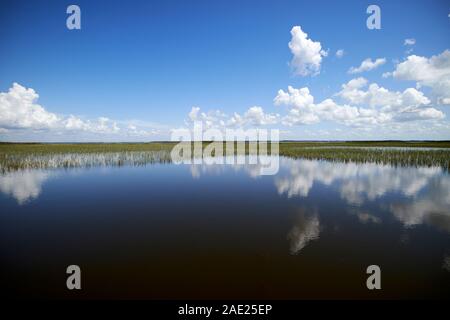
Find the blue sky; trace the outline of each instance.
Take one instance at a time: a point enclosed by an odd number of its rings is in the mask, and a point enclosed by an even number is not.
[[[140,141],[169,139],[170,129],[188,125],[195,119],[222,119],[226,127],[235,112],[244,119],[240,125],[279,128],[285,139],[450,139],[449,108],[450,61],[446,50],[450,49],[450,4],[445,1],[295,1],[2,1],[0,13],[0,93],[0,141]],[[305,75],[299,74],[292,51],[287,44],[294,40],[290,30],[297,25],[307,34],[306,43],[320,43],[321,48],[319,68]],[[66,7],[75,3],[81,8],[81,30],[69,30],[66,26]],[[369,30],[366,26],[366,9],[371,3],[381,7],[381,30]],[[369,86],[374,83],[392,93],[388,100],[378,104],[368,96]],[[359,100],[342,93],[344,83],[362,77],[367,81],[355,88],[362,96]],[[348,73],[351,67],[357,68],[367,58],[385,60],[378,67],[359,73]],[[307,88],[315,103],[306,105],[298,101],[298,92],[288,92],[288,85],[295,89]],[[423,95],[412,102],[401,94],[410,87]],[[280,89],[289,94],[289,98],[274,103]],[[370,118],[360,115],[371,109],[377,109],[377,114]],[[332,99],[334,104],[320,105],[325,99]],[[405,45],[405,39],[414,39],[414,44]],[[343,57],[336,57],[336,50],[343,50]],[[372,99],[377,99],[378,90],[374,90]],[[36,111],[35,105],[41,106],[43,110]],[[423,59],[407,59],[414,55]],[[299,60],[304,56],[301,46]],[[401,100],[393,107],[394,99]],[[340,116],[349,112],[356,115]]]

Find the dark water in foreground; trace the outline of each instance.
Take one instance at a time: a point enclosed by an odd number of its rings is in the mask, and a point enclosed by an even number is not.
[[[140,167],[121,167],[13,172],[0,176],[0,213],[1,279],[3,295],[23,297],[148,298],[166,299],[219,298],[247,299],[358,298],[417,298],[450,297],[450,175],[439,168],[398,168],[373,164],[348,164],[281,158],[280,173],[274,176],[259,176],[255,166],[216,166],[157,164]],[[66,267],[72,264],[80,265],[82,272],[82,290],[77,292],[66,290]],[[366,267],[373,264],[381,267],[381,290],[369,291],[366,287]]]

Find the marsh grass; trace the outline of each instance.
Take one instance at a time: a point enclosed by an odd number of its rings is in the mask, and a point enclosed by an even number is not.
[[[315,159],[331,161],[348,162],[364,163],[368,162],[382,164],[386,164],[398,166],[440,167],[447,171],[450,169],[450,150],[441,149],[435,150],[394,149],[372,148],[343,148],[325,147],[321,148],[299,147],[292,147],[280,149],[280,154],[289,157],[296,158]]]
[[[69,144],[56,144],[22,143],[18,144],[0,143],[0,171],[4,172],[23,169],[41,169],[133,165],[144,165],[154,163],[166,163],[171,162],[170,153],[176,142],[161,142],[159,143],[91,143]],[[280,142],[279,155],[296,158],[316,159],[345,162],[369,162],[402,166],[415,166],[440,167],[446,170],[450,170],[450,142],[446,141],[416,142],[405,142],[399,141],[361,142]],[[210,142],[203,142],[203,148],[207,146]],[[247,143],[245,153],[248,154],[249,148]],[[225,144],[223,148],[224,154],[226,149]]]
[[[63,153],[41,154],[9,154],[1,157],[0,166],[2,172],[23,169],[37,169],[70,168],[85,167],[104,166],[143,165],[155,163],[166,163],[170,162],[170,152],[166,151],[126,151],[122,152],[109,152],[99,153],[95,152],[85,153]]]

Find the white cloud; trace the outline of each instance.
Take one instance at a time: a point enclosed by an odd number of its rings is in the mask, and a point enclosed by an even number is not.
[[[43,107],[37,103],[39,96],[32,88],[27,88],[15,82],[12,87],[6,92],[0,92],[0,132],[6,134],[13,134],[19,132],[33,132],[35,136],[41,135],[47,132],[53,134],[54,137],[60,137],[64,135],[73,135],[88,134],[95,135],[99,134],[104,135],[125,136],[147,136],[156,133],[153,129],[149,130],[148,126],[137,126],[125,121],[120,126],[118,122],[105,117],[100,117],[96,119],[84,119],[78,116],[72,115],[67,116],[59,115],[48,111]]]
[[[48,129],[56,126],[62,120],[55,114],[47,111],[41,106],[36,103],[39,96],[33,89],[29,88],[28,89],[15,82],[8,92],[0,92],[0,127],[6,129],[21,129],[25,128],[30,129]]]
[[[381,87],[375,83],[369,84],[367,91],[362,89],[367,86],[368,82],[365,78],[360,77],[351,80],[346,84],[342,85],[342,90],[337,95],[341,97],[351,104],[358,105],[362,105],[372,107],[384,107],[409,106],[428,105],[430,101],[423,93],[413,88],[406,89],[403,93],[396,91],[389,91],[388,89]]]
[[[430,58],[414,55],[407,57],[406,61],[399,63],[393,73],[395,78],[403,80],[412,80],[422,82],[428,82],[450,75],[450,50],[446,50],[440,54]]]
[[[413,38],[409,38],[404,40],[404,44],[405,46],[408,45],[414,45],[416,42],[417,41]]]
[[[307,87],[296,89],[290,86],[289,86],[287,92],[279,90],[277,95],[274,99],[274,104],[278,106],[282,105],[286,105],[289,107],[288,114],[283,119],[283,124],[290,126],[293,125],[302,125],[318,123],[322,120],[325,120],[341,122],[358,117],[358,112],[357,108],[346,105],[338,105],[331,99],[327,99],[317,104],[314,103],[314,98]]]
[[[369,122],[378,124],[387,123],[394,121],[403,121],[435,119],[443,119],[445,116],[443,112],[431,107],[425,107],[430,104],[430,100],[420,91],[414,88],[406,88],[403,92],[395,91],[391,91],[382,87],[375,83],[370,84],[366,90],[362,89],[367,85],[367,80],[361,77],[352,80],[342,86],[342,90],[336,94],[352,105],[370,107],[367,109],[359,108],[361,115],[370,115],[371,120]]]
[[[137,127],[137,126],[131,123],[126,126],[126,132],[127,136],[134,137],[147,137],[157,135],[161,133],[158,129],[150,128]]]
[[[316,42],[308,38],[308,34],[303,31],[300,26],[294,26],[291,30],[292,38],[288,45],[293,55],[291,65],[294,69],[295,74],[303,76],[320,74],[322,58],[328,56],[328,51],[323,51],[320,42]]]
[[[193,122],[194,121],[199,120],[198,117],[199,111],[200,113],[200,108],[198,107],[192,107],[192,108],[188,115],[189,120]]]
[[[343,49],[338,49],[340,50],[337,50],[335,54],[337,58],[342,58],[344,56],[345,52]]]
[[[363,61],[359,67],[351,67],[348,72],[348,73],[352,74],[364,72],[372,70],[382,65],[386,62],[386,58],[377,58],[377,59],[373,61],[369,58],[368,58]]]
[[[431,87],[434,95],[438,104],[445,104],[450,105],[450,50],[446,50],[438,55],[433,56],[430,58],[414,55],[408,56],[406,60],[398,64],[392,74],[395,79],[416,81],[419,86],[424,86]]]
[[[283,124],[287,125],[304,124],[311,124],[319,122],[320,120],[314,109],[314,97],[310,93],[307,87],[296,89],[289,85],[287,92],[279,90],[277,95],[274,99],[274,103],[276,106],[285,105],[289,106],[290,108],[288,115],[283,118]]]
[[[340,104],[329,98],[318,103],[314,103],[314,98],[307,87],[297,89],[289,86],[287,92],[280,90],[274,100],[276,106],[284,105],[288,106],[288,114],[282,118],[282,123],[289,126],[312,124],[322,121],[331,121],[346,125],[357,126],[383,125],[398,122],[420,120],[441,119],[446,116],[439,110],[428,106],[431,102],[422,92],[414,88],[409,88],[401,92],[388,90],[374,83],[369,85],[367,90],[363,89],[369,84],[365,78],[360,77],[351,80],[342,86],[342,90],[336,94],[349,104]]]
[[[245,119],[250,123],[257,126],[263,125],[272,124],[276,123],[278,119],[278,115],[270,114],[265,114],[262,108],[257,106],[252,106],[254,107],[249,108],[247,112],[244,115],[244,119]]]
[[[61,118],[57,125],[54,129],[60,130],[80,132],[87,132],[99,134],[114,134],[124,130],[118,127],[117,122],[105,117],[100,117],[96,119],[90,120],[92,119],[84,120],[71,114],[68,118]]]
[[[185,122],[188,127],[192,126],[195,121],[202,121],[204,129],[212,128],[223,129],[227,127],[233,127],[260,126],[274,124],[278,122],[279,118],[279,114],[271,114],[265,113],[262,107],[256,106],[249,108],[242,116],[238,113],[234,112],[232,116],[228,116],[223,112],[219,110],[214,110],[206,112],[201,112],[199,107],[193,107],[189,113],[188,118]]]
[[[277,95],[274,99],[275,105],[280,105],[284,104],[287,105],[291,105],[295,108],[299,109],[308,107],[314,103],[314,97],[310,93],[309,89],[306,87],[298,89],[293,88],[292,86],[288,86],[288,91],[286,92],[280,89]]]
[[[230,127],[254,127],[277,124],[287,126],[316,124],[325,121],[361,129],[374,130],[366,134],[378,135],[390,128],[389,134],[400,134],[400,132],[412,132],[416,137],[419,132],[437,132],[442,136],[447,136],[449,128],[448,122],[437,121],[445,117],[443,112],[433,107],[429,98],[419,88],[409,88],[403,91],[391,91],[374,83],[369,84],[366,78],[358,77],[342,85],[342,90],[331,97],[317,102],[308,87],[298,88],[288,86],[287,91],[279,90],[273,102],[277,106],[285,105],[284,114],[266,113],[262,107],[254,106],[241,113],[226,114],[220,110],[201,111],[199,107],[192,107],[185,122],[189,127],[195,121],[202,121],[205,129],[213,126],[219,129]],[[37,104],[38,95],[34,90],[15,83],[8,92],[0,93],[0,131],[3,141],[120,141],[168,139],[170,131],[167,126],[136,120],[118,121],[103,117],[94,119],[71,115],[58,115]],[[429,78],[421,78],[413,74],[420,84],[429,84]],[[440,80],[447,73],[433,71]],[[418,120],[434,120],[419,126]],[[318,132],[320,138],[333,133]],[[414,123],[409,127],[405,123]],[[440,64],[433,62],[433,66]]]
[[[207,112],[201,112],[199,107],[192,107],[188,115],[188,119],[185,121],[186,125],[190,126],[196,121],[201,121],[204,125],[206,129],[212,127],[223,127],[227,118],[228,118],[226,114],[220,110],[211,110]]]

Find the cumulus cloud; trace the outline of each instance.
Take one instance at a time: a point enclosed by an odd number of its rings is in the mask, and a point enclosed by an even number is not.
[[[280,105],[282,104],[291,105],[295,108],[299,109],[302,108],[306,108],[310,106],[314,103],[314,97],[310,93],[309,89],[307,87],[296,89],[289,85],[287,92],[286,92],[281,89],[279,90],[277,95],[274,99],[275,105]]]
[[[405,46],[410,45],[408,46],[413,45],[416,43],[416,40],[413,38],[409,38],[404,40],[404,44]]]
[[[233,116],[229,116],[220,110],[211,110],[207,112],[201,112],[200,107],[193,107],[189,113],[188,118],[185,122],[188,127],[192,126],[195,121],[201,121],[205,129],[212,128],[223,129],[229,127],[245,127],[250,126],[254,127],[273,124],[277,123],[279,119],[279,114],[273,114],[265,113],[262,107],[258,106],[251,107],[242,115],[234,111]]]
[[[0,133],[13,133],[16,131],[49,132],[61,134],[76,134],[82,133],[110,135],[137,136],[147,136],[155,134],[156,130],[147,128],[149,126],[139,126],[139,128],[134,124],[124,121],[120,126],[118,121],[112,120],[106,117],[101,117],[94,119],[85,119],[81,117],[73,115],[65,116],[56,114],[46,110],[44,107],[38,104],[39,95],[31,88],[27,88],[17,83],[13,83],[12,87],[8,91],[0,93]]]
[[[344,56],[345,52],[343,49],[338,49],[340,50],[337,50],[335,54],[337,58],[342,58]]]
[[[326,99],[319,103],[318,104],[314,103],[314,98],[307,87],[296,89],[289,85],[287,92],[279,90],[277,95],[274,99],[274,104],[278,106],[282,105],[286,105],[289,107],[288,114],[283,119],[283,124],[290,126],[295,125],[302,125],[318,123],[322,120],[327,120],[341,122],[345,122],[350,119],[358,118],[358,109],[347,105],[339,105],[331,99]]]
[[[348,72],[348,73],[353,74],[360,73],[373,70],[374,69],[382,65],[386,62],[386,58],[377,58],[377,59],[373,61],[369,58],[367,58],[361,63],[359,67],[351,67]]]
[[[188,118],[185,122],[188,126],[192,125],[195,121],[201,121],[206,129],[212,127],[221,127],[225,126],[228,117],[225,113],[220,110],[211,110],[207,112],[201,112],[199,107],[194,106],[188,114]]]
[[[61,120],[56,114],[46,111],[43,107],[36,103],[39,97],[39,96],[33,89],[24,87],[17,83],[13,83],[13,86],[6,92],[0,92],[0,127],[6,129],[21,129],[25,128],[34,129],[48,129],[57,126]]]
[[[291,40],[288,45],[293,56],[291,64],[294,70],[295,74],[302,76],[313,75],[319,74],[322,60],[322,58],[327,56],[329,52],[322,50],[321,42],[316,42],[309,38],[307,33],[304,32],[300,26],[294,26],[291,30]]]
[[[347,83],[342,85],[342,90],[337,94],[348,102],[355,105],[363,105],[373,107],[405,106],[418,105],[426,105],[430,103],[430,101],[422,92],[412,88],[406,89],[403,93],[396,91],[391,91],[374,83],[370,84],[367,90],[362,89],[367,86],[368,82],[365,78],[360,77],[351,80]]]
[[[199,116],[200,108],[198,107],[192,107],[191,110],[188,115],[189,120],[193,122],[194,121],[195,121],[199,120]]]
[[[148,125],[144,123],[145,124],[136,123],[136,121],[131,121],[125,126],[126,134],[127,136],[132,137],[153,137],[162,133],[160,129],[152,128],[153,124]]]
[[[406,60],[398,64],[392,74],[395,79],[404,80],[416,81],[418,86],[423,86],[430,87],[436,97],[437,103],[440,104],[450,105],[450,50],[446,50],[438,55],[433,56],[429,58],[421,56],[413,55],[408,56]]]
[[[82,131],[94,133],[100,133],[111,134],[120,132],[122,130],[118,126],[117,122],[105,117],[100,117],[94,120],[82,120],[81,118],[71,115],[65,119],[61,120],[59,124],[60,129],[64,129],[68,131]]]
[[[252,106],[254,107],[249,108],[244,115],[244,119],[245,119],[251,124],[258,126],[262,125],[273,124],[277,122],[278,116],[277,114],[266,114],[261,107],[256,106]]]
[[[425,120],[430,119],[441,119],[445,117],[443,112],[432,107],[427,107],[431,101],[420,91],[414,88],[406,88],[403,92],[395,91],[391,91],[375,83],[369,84],[367,90],[363,89],[367,86],[368,82],[365,78],[359,77],[350,81],[342,86],[342,90],[336,94],[352,105],[370,107],[368,108],[359,108],[361,121],[366,116],[363,122],[368,122],[374,124],[379,124],[397,121]]]
[[[195,121],[200,121],[204,124],[205,129],[213,127],[221,127],[225,126],[225,122],[228,118],[227,115],[220,110],[211,110],[207,112],[201,112],[199,107],[192,107],[192,108],[188,115],[188,119],[185,121],[186,125],[191,126]]]
[[[273,102],[277,106],[284,105],[288,106],[288,114],[282,119],[285,126],[313,124],[322,121],[332,121],[346,125],[358,126],[363,125],[380,125],[407,121],[437,119],[441,119],[446,116],[439,110],[427,106],[431,102],[422,92],[414,88],[409,88],[401,92],[388,90],[375,83],[369,85],[367,89],[368,82],[365,78],[360,77],[351,80],[342,86],[342,90],[335,95],[343,99],[346,103],[340,104],[329,98],[318,103],[314,103],[314,98],[307,87],[297,89],[289,86],[287,91],[279,90]]]
[[[283,122],[285,125],[304,124],[312,124],[321,121],[315,111],[314,98],[307,87],[296,89],[289,85],[287,92],[280,89],[277,95],[274,99],[274,103],[276,106],[285,105],[289,106],[288,115],[283,118]]]

